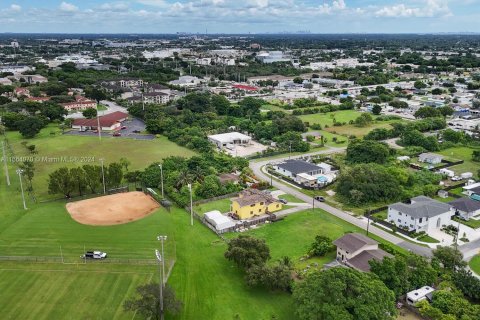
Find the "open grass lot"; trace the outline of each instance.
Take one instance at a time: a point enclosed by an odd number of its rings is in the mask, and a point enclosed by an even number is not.
[[[164,137],[149,141],[118,138],[104,138],[100,141],[95,137],[63,135],[55,126],[49,126],[41,131],[39,135],[32,139],[23,139],[18,132],[8,132],[7,137],[16,157],[32,156],[28,150],[22,145],[22,141],[35,145],[38,152],[35,156],[38,160],[35,164],[36,170],[33,185],[37,197],[42,198],[52,197],[47,194],[48,174],[63,166],[73,167],[85,164],[100,164],[99,159],[104,158],[106,164],[117,161],[123,157],[127,158],[131,163],[129,170],[143,169],[148,165],[169,156],[181,156],[190,157],[195,153],[188,149],[181,147]],[[67,161],[46,160],[42,157],[53,158],[66,157]],[[50,135],[52,131],[56,135]],[[13,167],[14,163],[9,164]]]
[[[445,156],[449,159],[453,160],[457,159],[460,160],[464,160],[463,164],[458,165],[447,168],[454,171],[456,175],[466,172],[472,172],[476,178],[477,176],[477,172],[480,168],[480,163],[472,161],[472,155],[474,150],[480,150],[480,148],[462,147],[456,147],[452,148],[446,149],[439,152],[438,153]]]
[[[394,122],[399,122],[397,121],[379,121],[372,124],[366,127],[360,127],[353,125],[348,124],[343,126],[335,127],[330,127],[323,130],[325,131],[340,135],[349,135],[347,136],[353,135],[357,137],[362,137],[364,136],[374,129],[381,128],[391,129],[392,128],[390,124]]]
[[[333,119],[337,122],[341,122],[341,123],[345,122],[348,124],[350,120],[354,120],[361,115],[361,112],[353,110],[343,110],[339,111],[325,113],[321,113],[305,115],[298,116],[301,120],[305,122],[309,122],[310,124],[317,123],[321,124],[323,128],[326,124],[327,126],[332,127],[334,122]]]
[[[227,199],[222,199],[205,203],[202,204],[194,205],[194,211],[202,215],[207,212],[211,211],[216,210],[220,211],[221,213],[225,213],[230,211],[231,202],[229,198],[225,198]]]
[[[348,232],[356,232],[365,233],[365,231],[342,220],[320,209],[309,209],[286,217],[285,219],[271,224],[264,225],[256,229],[249,230],[245,233],[259,238],[265,239],[271,250],[272,261],[278,259],[284,256],[288,256],[297,262],[299,258],[306,254],[316,235],[325,235],[334,240],[342,236]],[[331,254],[326,257],[319,259],[318,263],[327,263],[334,259],[334,254]],[[238,236],[237,234],[226,234],[230,238]],[[370,234],[371,237],[378,241],[384,241]]]
[[[478,275],[480,275],[480,255],[476,255],[471,259],[469,263],[469,267]]]
[[[81,318],[86,319],[132,319],[132,314],[125,313],[122,308],[123,301],[129,296],[133,294],[138,285],[147,282],[154,275],[152,270],[134,272],[130,271],[112,270],[102,267],[89,268],[82,265],[58,265],[44,264],[40,265],[3,263],[0,266],[0,282],[2,286],[2,319],[63,319],[67,317],[71,319]]]

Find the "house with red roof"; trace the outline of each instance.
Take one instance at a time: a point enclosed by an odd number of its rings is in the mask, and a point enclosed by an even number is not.
[[[77,129],[81,131],[96,130],[98,129],[98,124],[100,124],[100,131],[115,131],[120,129],[122,123],[128,119],[128,114],[118,111],[96,118],[91,119],[87,119],[83,118],[74,120],[72,126],[73,129]]]

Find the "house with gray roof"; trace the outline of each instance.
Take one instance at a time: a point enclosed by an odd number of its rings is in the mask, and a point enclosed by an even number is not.
[[[443,156],[438,154],[432,153],[423,153],[419,155],[419,161],[425,163],[432,164],[432,165],[441,163],[443,159]]]
[[[480,215],[480,201],[473,200],[470,198],[464,198],[466,197],[462,198],[456,199],[448,203],[455,209],[455,214],[461,217],[462,219],[467,220],[475,216]]]
[[[381,261],[386,257],[392,257],[392,256],[378,247],[379,243],[376,241],[362,234],[356,233],[348,233],[336,240],[332,243],[337,247],[337,254],[336,259],[345,265],[360,271],[367,272],[371,271],[369,261],[374,260]]]
[[[400,202],[393,204],[388,207],[388,221],[394,224],[398,227],[409,231],[413,231],[417,232],[424,231],[428,233],[429,230],[442,228],[440,227],[451,224],[452,220],[451,219],[455,213],[455,209],[449,204],[438,201],[425,196],[419,196],[411,199],[409,204]]]
[[[310,186],[327,184],[333,182],[336,178],[336,172],[334,171],[332,166],[326,163],[322,163],[316,164],[308,162],[304,160],[295,159],[291,159],[273,165],[273,169],[278,173],[295,181],[300,184]]]

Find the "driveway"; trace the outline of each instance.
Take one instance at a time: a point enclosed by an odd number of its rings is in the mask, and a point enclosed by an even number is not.
[[[429,257],[432,256],[432,249],[412,243],[400,238],[374,226],[370,225],[369,230],[372,233],[396,245],[420,255]],[[335,216],[360,228],[366,230],[368,221],[366,218],[353,216],[343,211],[322,202],[315,201],[315,207],[322,209]],[[306,195],[292,186],[286,185],[277,181],[273,180],[273,186],[280,190],[292,195],[308,203],[312,201],[311,197]],[[256,176],[265,181],[270,181],[270,176],[263,172],[261,169],[271,161],[263,161],[257,162],[251,161],[250,166]],[[342,152],[346,149],[344,148],[329,148],[329,149],[303,155],[302,156],[314,155],[315,154],[328,154]],[[281,159],[274,159],[277,161],[288,159],[288,157]]]

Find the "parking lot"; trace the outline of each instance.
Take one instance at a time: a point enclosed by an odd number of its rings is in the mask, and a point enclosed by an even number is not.
[[[145,130],[145,124],[142,120],[135,118],[122,122],[122,126],[127,128],[117,131],[122,135],[118,136],[115,136],[115,138],[128,138],[140,140],[153,140],[155,137],[155,135],[149,134],[142,134]],[[91,131],[87,131],[83,132],[76,130],[72,130],[64,133],[68,135],[87,136],[98,136],[98,133]],[[101,132],[101,137],[113,137],[113,132]]]

